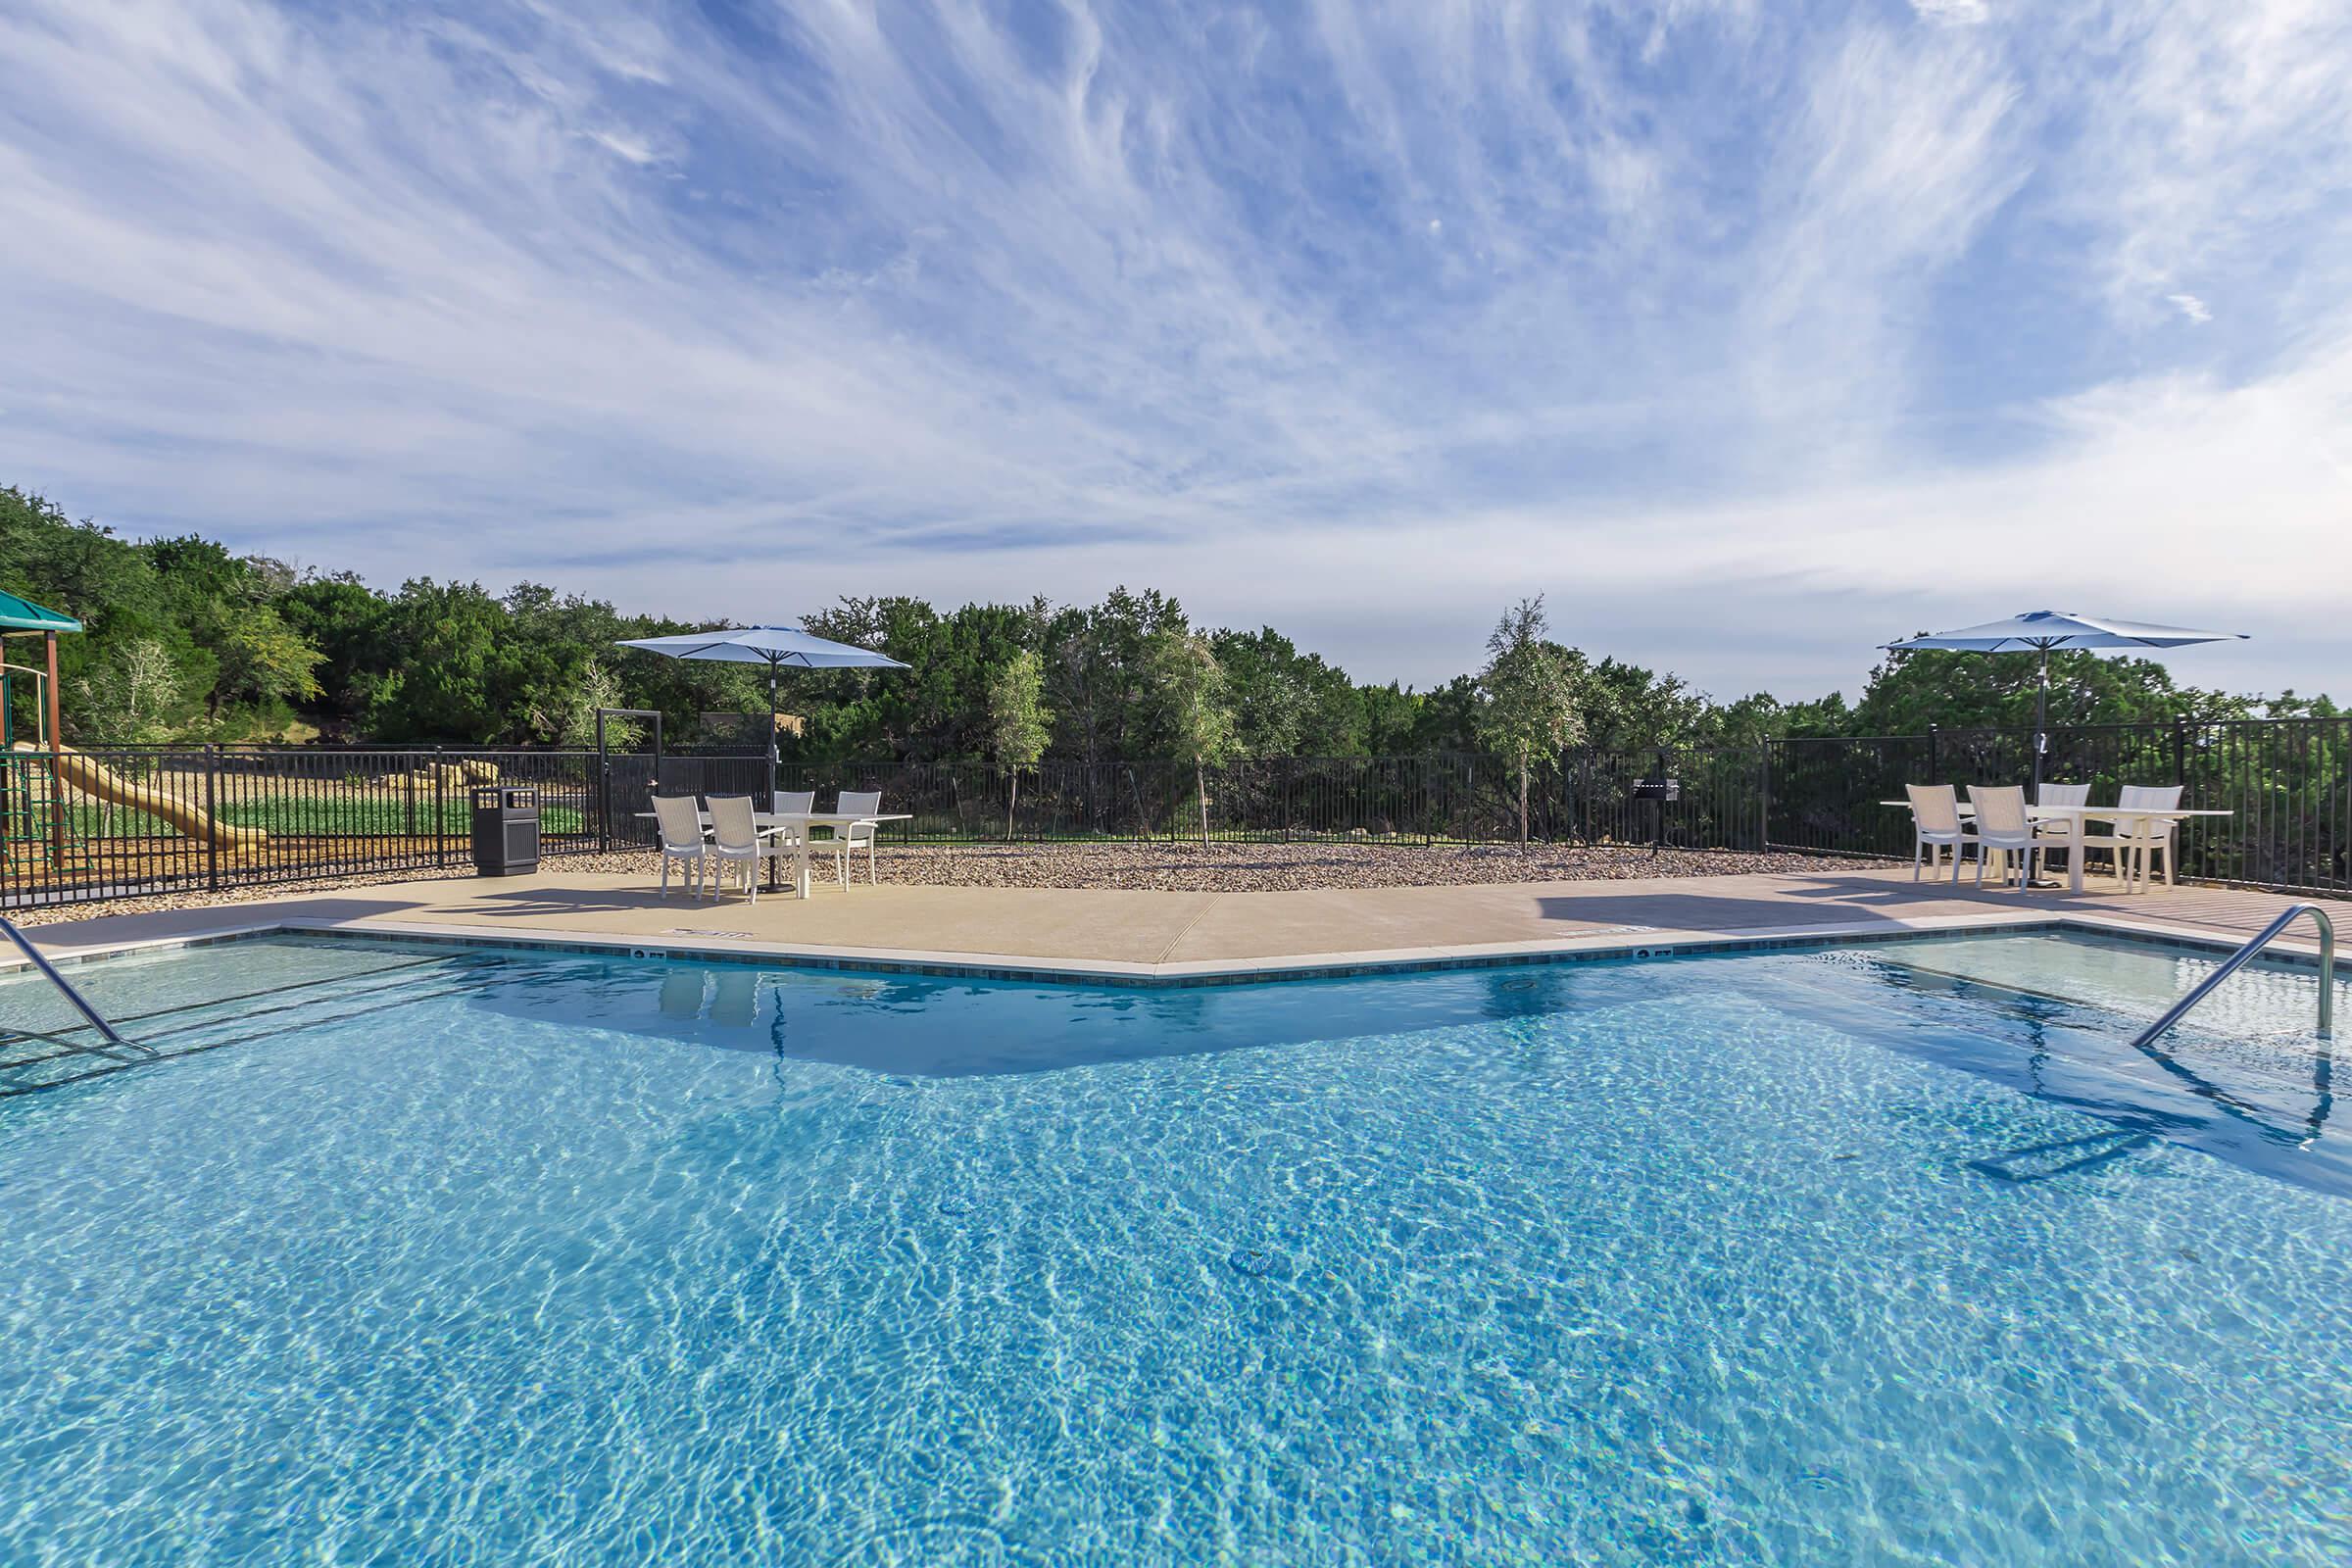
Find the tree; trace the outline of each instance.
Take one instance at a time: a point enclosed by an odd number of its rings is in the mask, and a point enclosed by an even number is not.
[[[1639,751],[1699,744],[1705,737],[1712,709],[1709,700],[1673,674],[1660,675],[1646,668],[1606,657],[1589,667],[1582,653],[1571,650],[1568,655],[1579,681],[1580,741],[1606,752]]]
[[[311,701],[321,694],[315,672],[324,657],[297,627],[284,620],[274,604],[293,585],[284,564],[266,558],[237,556],[217,542],[193,535],[149,541],[138,548],[152,564],[173,620],[192,639],[193,649],[178,652],[175,661],[185,673],[202,679],[207,724],[214,734],[232,729],[230,710],[244,708],[250,719],[282,726],[292,704]]]
[[[158,638],[138,637],[115,646],[103,662],[76,681],[76,691],[94,732],[118,744],[153,745],[170,739],[194,705],[187,699],[185,678],[166,646]]]
[[[1501,616],[1488,643],[1490,660],[1478,682],[1481,705],[1477,724],[1486,743],[1516,760],[1519,783],[1519,823],[1522,848],[1529,843],[1529,789],[1532,764],[1537,753],[1555,754],[1581,738],[1579,672],[1568,651],[1546,640],[1547,624],[1541,595],[1521,602]]]
[[[597,716],[600,710],[627,707],[619,682],[600,659],[590,657],[581,667],[578,680],[532,710],[531,724],[539,736],[557,745],[585,748],[594,746],[598,735]],[[607,720],[603,734],[608,749],[625,752],[636,747],[644,731],[635,719],[616,717]]]
[[[66,738],[76,741],[215,739],[284,732],[299,718],[340,739],[514,744],[577,734],[588,691],[663,714],[667,734],[686,738],[702,712],[764,713],[768,673],[757,666],[613,653],[615,640],[688,632],[724,618],[620,615],[611,604],[525,581],[499,594],[474,583],[415,581],[387,595],[347,572],[309,570],[196,535],[130,541],[21,488],[0,485],[0,587],[80,618],[86,631],[58,645]],[[1610,751],[1761,745],[1767,738],[1916,734],[1990,727],[2021,736],[2033,720],[2037,665],[2033,657],[1926,652],[1886,659],[1852,705],[1838,695],[1783,704],[1762,693],[1719,703],[1673,675],[1514,634],[1514,659],[1420,688],[1363,685],[1272,628],[1205,634],[1231,733],[1215,751],[1224,757],[1407,756],[1499,748],[1522,760],[1522,834],[1531,772],[1553,739],[1544,723],[1523,747],[1505,688],[1576,686],[1565,741]],[[1114,770],[1123,760],[1196,754],[1171,718],[1162,689],[1171,644],[1198,635],[1177,600],[1121,586],[1091,606],[970,604],[950,611],[905,595],[849,598],[804,622],[818,634],[891,653],[910,669],[786,674],[786,705],[806,721],[788,745],[808,764],[874,759],[951,762],[999,757],[990,724],[992,682],[1024,650],[1040,658],[1050,755],[1082,762],[1090,817],[1107,824],[1127,791]],[[2250,697],[2179,685],[2161,662],[2069,652],[2051,658],[2051,726],[2337,714],[2326,696]]]
[[[215,712],[222,700],[241,700],[265,706],[306,702],[320,697],[322,688],[315,673],[324,657],[320,650],[287,624],[270,605],[253,605],[221,625],[219,644],[220,669],[215,690]]]
[[[1036,651],[1024,649],[999,665],[990,678],[987,696],[989,742],[1008,779],[1007,841],[1013,837],[1020,772],[1035,766],[1042,759],[1051,734],[1052,714],[1043,704],[1044,664]]]
[[[339,735],[349,735],[366,710],[366,689],[372,675],[389,662],[381,632],[386,611],[385,600],[350,573],[308,576],[287,589],[273,604],[279,616],[323,656],[313,673],[320,688],[315,712],[324,727]]]
[[[1198,633],[1170,629],[1155,633],[1146,642],[1143,665],[1147,680],[1147,703],[1163,740],[1177,756],[1190,758],[1194,764],[1202,845],[1208,844],[1205,767],[1228,760],[1236,747],[1236,728],[1226,676],[1207,638]]]
[[[1359,729],[1366,754],[1375,757],[1399,755],[1413,750],[1411,741],[1426,700],[1419,693],[1395,681],[1384,686],[1362,685],[1355,688]]]
[[[1236,723],[1239,755],[1246,757],[1337,757],[1364,754],[1365,709],[1348,675],[1316,655],[1300,653],[1289,639],[1268,626],[1256,632],[1218,631],[1209,639],[1217,661],[1226,673]]]
[[[1113,590],[1099,606],[1051,609],[1040,600],[1031,612],[1043,624],[1039,645],[1046,661],[1049,697],[1056,716],[1055,744],[1083,764],[1089,819],[1103,823],[1110,816],[1102,770],[1117,759],[1165,755],[1166,740],[1154,731],[1145,652],[1153,635],[1185,633],[1189,626],[1180,606],[1153,591],[1134,595],[1122,586]]]
[[[1042,620],[1031,607],[973,604],[944,614],[917,598],[844,599],[836,608],[804,618],[804,627],[814,634],[885,652],[909,665],[906,670],[824,672],[800,681],[793,705],[812,721],[798,750],[808,760],[867,759],[882,755],[917,760],[979,759],[994,753],[988,722],[991,684],[1003,663],[1042,641]]]

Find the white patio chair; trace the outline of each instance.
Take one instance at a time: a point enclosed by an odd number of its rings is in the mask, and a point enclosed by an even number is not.
[[[815,791],[775,791],[772,797],[772,810],[779,815],[812,812],[814,808]],[[786,847],[796,846],[809,832],[808,823],[780,823],[774,833],[773,842]]]
[[[2115,858],[2118,878],[2128,887],[2136,879],[2144,883],[2150,873],[2153,857],[2162,855],[2165,885],[2175,886],[2178,818],[2155,821],[2119,819],[2112,834],[2085,836],[2084,846],[2110,849]],[[2179,808],[2183,787],[2126,785],[2118,792],[2118,808],[2169,810]]]
[[[681,881],[685,875],[684,867],[691,866],[694,878],[694,892],[699,898],[704,867],[709,861],[708,849],[695,799],[691,797],[656,797],[653,801],[661,842],[661,896],[666,897],[671,861],[681,862]]]
[[[713,862],[712,896],[715,902],[723,885],[723,873],[729,865],[743,866],[744,886],[749,902],[757,903],[759,877],[764,862],[780,856],[784,847],[764,842],[757,825],[751,798],[713,796],[707,799],[713,832],[710,852]]]
[[[1914,879],[1920,881],[1923,856],[1929,872],[1938,868],[1937,857],[1944,848],[1951,852],[1952,879],[1958,881],[1961,847],[1975,841],[1959,817],[1956,789],[1948,785],[1935,786],[1905,785],[1914,814],[1915,831]]]
[[[2036,821],[2035,826],[2045,867],[2052,851],[2063,851],[2070,856],[2082,854],[2078,843],[2085,830],[2083,819],[2079,817]],[[2087,784],[2064,784],[2045,782],[2038,786],[2035,803],[2039,807],[2087,807],[2091,786]]]
[[[878,881],[875,866],[875,840],[878,823],[857,819],[835,828],[833,841],[838,877],[845,891],[850,885],[850,860],[855,849],[862,845],[868,852],[869,885]],[[854,817],[879,812],[881,792],[843,792],[837,795],[836,813]]]
[[[1995,850],[2015,858],[2019,868],[2021,889],[2031,886],[2034,878],[2042,846],[2027,813],[2024,789],[2018,786],[1970,786],[1970,801],[1975,812],[1975,834],[1978,847],[1977,885],[1982,888],[1986,856]]]

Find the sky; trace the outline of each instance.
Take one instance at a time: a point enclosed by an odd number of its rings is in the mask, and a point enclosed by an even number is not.
[[[844,594],[1088,602],[1118,583],[1166,589],[1206,624],[1272,624],[1364,679],[1432,683],[1476,665],[1498,612],[1540,591],[1562,641],[1680,672],[1716,695],[1854,693],[1884,640],[2042,607],[2247,632],[2254,640],[2168,656],[2184,681],[2244,691],[2352,689],[2352,13],[2342,0],[1756,0],[1194,3],[1190,0],[469,0],[449,4],[229,0],[9,0],[0,23],[0,475],[133,537],[190,531],[390,587],[415,574],[548,583],[672,614],[789,622]]]

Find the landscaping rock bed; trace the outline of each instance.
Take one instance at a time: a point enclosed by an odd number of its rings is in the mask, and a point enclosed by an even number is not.
[[[1250,892],[1698,876],[1768,872],[1794,873],[1884,864],[1796,855],[1668,849],[1653,855],[1647,847],[1544,845],[1403,847],[1357,843],[1039,845],[890,848],[886,842],[878,864],[883,881],[909,885]]]

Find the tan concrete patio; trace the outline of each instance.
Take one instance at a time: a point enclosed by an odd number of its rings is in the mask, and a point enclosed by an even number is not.
[[[2278,895],[2186,887],[2128,896],[2116,891],[1995,891],[1914,880],[1906,869],[1298,892],[1207,893],[936,887],[822,887],[808,901],[775,895],[711,903],[674,893],[664,899],[641,878],[555,872],[512,879],[411,882],[234,906],[52,923],[32,933],[45,951],[61,956],[270,928],[614,944],[653,949],[721,950],[914,961],[926,958],[1165,976],[1316,963],[1393,961],[1744,938],[1888,934],[2057,920],[2238,942],[2291,902]],[[2291,945],[2310,947],[2308,926]]]

